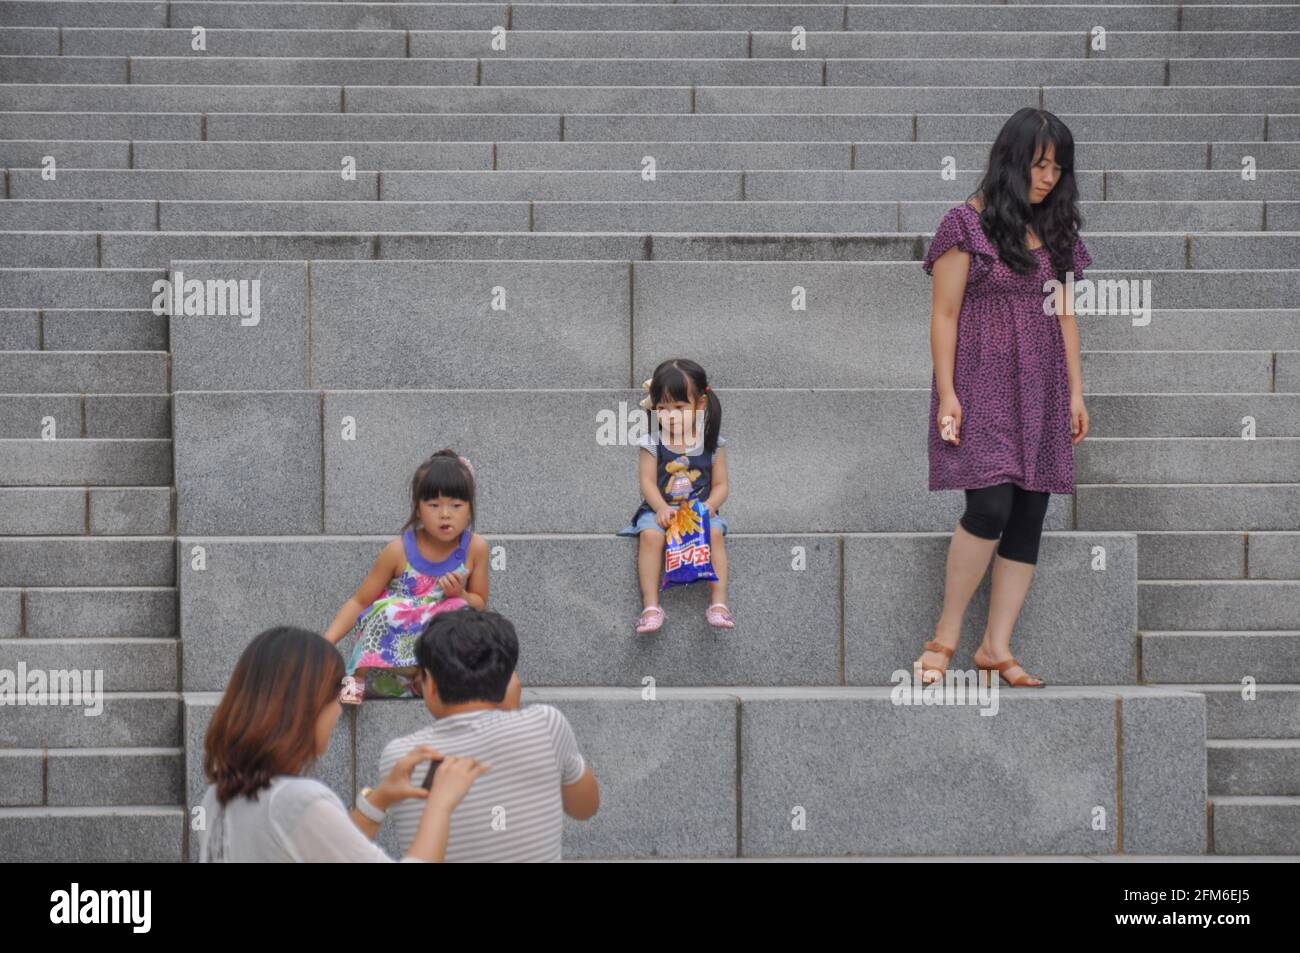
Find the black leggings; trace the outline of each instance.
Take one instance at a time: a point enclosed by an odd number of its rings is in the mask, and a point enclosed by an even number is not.
[[[966,489],[966,510],[958,522],[970,533],[983,539],[1001,539],[996,552],[1004,558],[1036,565],[1043,523],[1050,493],[1042,491],[1029,491],[1010,482],[976,489]]]

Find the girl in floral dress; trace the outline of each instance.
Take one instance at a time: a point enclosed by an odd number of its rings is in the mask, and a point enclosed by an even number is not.
[[[324,635],[334,645],[347,636],[356,635],[344,683],[343,700],[355,704],[372,697],[411,697],[418,694],[418,666],[414,657],[414,643],[434,615],[469,605],[485,609],[489,590],[487,541],[470,529],[474,513],[475,486],[472,466],[453,450],[441,450],[419,466],[411,482],[412,510],[401,534],[382,549],[369,575],[339,612]]]

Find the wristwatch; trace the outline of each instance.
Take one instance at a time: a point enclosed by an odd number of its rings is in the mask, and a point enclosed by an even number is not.
[[[369,799],[374,789],[370,787],[364,787],[360,793],[355,805],[356,809],[369,819],[377,823],[382,823],[386,816],[386,811],[378,809]]]

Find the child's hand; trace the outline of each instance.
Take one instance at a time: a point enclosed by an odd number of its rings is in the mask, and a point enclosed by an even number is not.
[[[658,525],[666,529],[676,517],[677,509],[674,507],[667,507],[657,513],[657,521]]]
[[[451,598],[459,596],[462,592],[467,579],[466,574],[459,572],[453,572],[444,575],[438,578],[438,583],[443,590],[446,597]]]

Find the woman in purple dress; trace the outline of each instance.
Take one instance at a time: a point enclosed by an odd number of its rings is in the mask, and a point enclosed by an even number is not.
[[[1084,405],[1079,333],[1069,294],[1044,287],[1054,279],[1065,284],[1069,272],[1077,281],[1092,260],[1079,234],[1073,135],[1055,114],[1025,107],[1010,118],[996,137],[980,187],[969,200],[945,213],[922,266],[933,278],[931,343],[934,366],[928,440],[930,490],[964,489],[967,505],[949,545],[943,608],[934,636],[917,662],[924,682],[941,680],[959,640],[964,613],[994,554],[988,624],[974,660],[980,670],[998,671],[1009,685],[1039,687],[1045,682],[1027,673],[1010,652],[1010,639],[1033,577],[1049,493],[1074,493],[1073,449],[1088,433],[1088,415]]]

